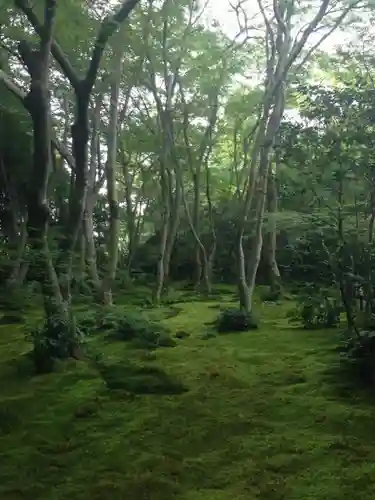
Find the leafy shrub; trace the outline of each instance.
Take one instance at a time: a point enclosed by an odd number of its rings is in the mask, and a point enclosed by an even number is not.
[[[81,314],[78,313],[76,316],[76,323],[79,330],[86,336],[91,334],[96,330],[98,329],[98,321],[95,312],[91,311],[90,312]]]
[[[258,328],[258,323],[252,314],[248,314],[240,309],[226,309],[220,313],[218,317],[215,321],[216,330],[220,333],[226,333],[242,331],[246,331]]]
[[[302,294],[297,298],[298,302],[296,308],[288,313],[288,316],[292,322],[301,321],[305,329],[319,329],[334,328],[339,325],[341,308],[337,302],[323,293],[319,293],[309,292],[311,293]]]
[[[31,298],[30,287],[5,287],[0,294],[0,310],[3,310],[7,312],[19,312],[23,311],[30,306]]]
[[[164,327],[161,323],[150,321],[137,314],[126,312],[120,317],[117,316],[116,321],[112,318],[109,319],[115,338],[119,340],[131,341],[134,346],[140,348],[173,347],[177,343],[170,337],[168,329]]]
[[[346,368],[349,368],[351,375],[361,380],[367,384],[374,386],[375,384],[375,332],[364,331],[359,334],[359,338],[351,338],[343,343],[342,350],[342,360],[345,364]]]
[[[375,315],[364,312],[358,312],[356,316],[356,322],[357,326],[360,330],[369,331],[375,331]]]
[[[33,359],[35,368],[37,373],[47,373],[53,370],[55,360],[67,358],[71,355],[78,338],[84,335],[79,329],[79,327],[75,330],[72,322],[68,322],[56,315],[52,315],[46,319],[42,326],[37,328],[30,332],[28,336],[33,341]]]

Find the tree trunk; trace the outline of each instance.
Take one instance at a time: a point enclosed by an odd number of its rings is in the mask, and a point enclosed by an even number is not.
[[[52,166],[51,155],[51,120],[49,91],[48,87],[51,43],[56,11],[56,3],[52,0],[45,0],[45,20],[39,51],[32,51],[26,42],[20,42],[19,51],[22,58],[29,71],[31,79],[30,90],[25,98],[24,103],[31,116],[33,124],[33,159],[31,173],[26,192],[28,215],[27,227],[31,254],[31,260],[30,271],[33,279],[39,282],[43,295],[47,324],[44,339],[34,338],[34,349],[36,363],[42,363],[58,351],[59,355],[71,355],[76,345],[76,338],[75,325],[68,306],[62,295],[49,248],[47,236],[50,213],[47,198],[48,181]],[[50,328],[59,323],[59,331],[58,346],[56,346],[55,332]]]
[[[168,187],[168,178],[165,166],[162,160],[161,165],[160,174],[161,192],[163,207],[163,217],[160,241],[159,244],[159,256],[157,266],[157,273],[156,286],[154,291],[153,300],[155,304],[159,304],[162,296],[165,279],[165,269],[166,251],[169,231],[171,214],[170,205],[170,197],[169,195],[170,191]]]
[[[119,99],[120,83],[122,72],[122,57],[116,56],[118,60],[115,74],[115,78],[111,86],[110,97],[110,108],[107,147],[108,149],[106,166],[107,194],[109,209],[109,221],[107,248],[108,256],[108,263],[102,285],[103,299],[103,303],[107,305],[112,305],[113,301],[112,294],[112,287],[115,279],[118,262],[118,253],[120,225],[118,197],[117,192],[116,170],[117,162],[117,135],[119,111]]]
[[[200,165],[197,165],[196,170],[194,177],[194,199],[193,220],[193,224],[199,240],[200,238],[200,172]],[[200,284],[202,276],[202,252],[200,244],[196,240],[195,253],[195,265],[194,282],[197,289],[199,289]],[[207,274],[208,269],[207,268],[208,262],[206,262],[206,270],[205,274]]]
[[[172,254],[176,239],[180,220],[180,209],[182,198],[181,186],[176,176],[175,181],[175,191],[173,194],[173,174],[168,171],[168,180],[169,191],[168,195],[170,200],[170,205],[169,225],[167,233],[167,238],[164,257],[164,284],[168,286],[169,282],[170,265]]]
[[[21,221],[19,231],[20,233],[17,239],[18,239],[16,252],[16,256],[13,262],[11,271],[9,276],[7,280],[7,286],[11,287],[20,286],[23,282],[25,278],[27,270],[28,265],[25,261],[25,254],[28,234],[27,227],[27,214],[24,214]]]
[[[276,179],[276,169],[274,172],[271,165],[268,176],[267,199],[268,210],[269,218],[267,230],[264,239],[263,251],[268,271],[270,288],[270,295],[276,298],[282,293],[282,286],[281,277],[277,263],[276,257],[277,239],[276,216],[277,212],[278,202]],[[274,167],[277,168],[277,160]]]
[[[248,282],[248,289],[249,301],[252,306],[256,281],[256,277],[260,261],[263,242],[263,225],[266,201],[269,160],[266,151],[262,150],[259,171],[259,176],[256,197],[256,208],[253,239],[248,264],[247,272]],[[251,313],[251,307],[247,312]]]
[[[97,256],[94,235],[93,230],[94,226],[93,221],[93,205],[94,201],[91,196],[86,199],[86,208],[84,214],[84,218],[83,225],[86,242],[86,259],[88,274],[91,286],[92,286],[96,294],[99,295],[101,288],[101,282],[98,271],[97,266]]]

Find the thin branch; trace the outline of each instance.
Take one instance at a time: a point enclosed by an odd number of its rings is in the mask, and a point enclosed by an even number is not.
[[[87,74],[85,78],[85,87],[90,92],[94,86],[100,63],[107,41],[118,28],[121,23],[125,21],[134,7],[138,4],[140,0],[125,0],[118,11],[113,15],[103,20],[98,36],[96,40]]]
[[[79,78],[62,49],[56,40],[52,40],[51,47],[51,52],[53,56],[59,65],[62,71],[71,84],[75,89],[79,87],[80,82]],[[40,22],[37,16],[34,12],[29,0],[14,0],[16,5],[26,16],[28,20],[33,27],[36,33],[41,37],[43,36],[43,26]]]

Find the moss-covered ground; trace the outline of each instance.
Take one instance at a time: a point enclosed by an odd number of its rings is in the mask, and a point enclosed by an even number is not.
[[[31,347],[25,340],[23,325],[0,325],[0,500],[169,500],[239,500],[243,499],[296,500],[375,499],[375,405],[370,398],[354,392],[343,383],[339,386],[330,372],[339,357],[334,349],[338,334],[330,332],[309,332],[290,327],[284,315],[289,304],[258,304],[258,312],[262,320],[260,330],[202,339],[206,324],[217,315],[217,301],[180,303],[171,311],[167,308],[143,313],[160,318],[175,332],[183,331],[191,335],[177,341],[177,347],[157,349],[151,354],[99,333],[90,342],[90,349],[102,352],[105,359],[117,368],[117,377],[135,377],[129,366],[136,366],[151,378],[160,371],[188,389],[175,394],[139,394],[126,384],[111,390],[93,363],[71,362],[59,366],[55,373],[31,377],[23,354]]]

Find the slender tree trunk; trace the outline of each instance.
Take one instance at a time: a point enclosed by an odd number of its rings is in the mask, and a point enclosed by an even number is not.
[[[83,290],[86,274],[86,239],[84,234],[83,232],[80,236],[79,241],[80,242],[79,247],[79,256],[78,267],[77,278],[78,290]]]
[[[248,292],[250,305],[253,303],[253,298],[256,282],[256,277],[260,261],[263,243],[263,226],[265,210],[268,177],[269,159],[265,150],[261,152],[259,174],[256,198],[256,209],[254,227],[254,232],[252,246],[248,262],[247,277],[248,275]],[[251,309],[246,312],[251,312]]]
[[[169,282],[169,278],[171,258],[177,235],[180,219],[180,211],[182,196],[181,186],[176,175],[175,184],[175,191],[173,194],[173,174],[168,171],[168,175],[169,181],[168,180],[170,205],[169,225],[167,233],[167,238],[164,256],[164,284],[168,286]]]
[[[74,252],[77,244],[80,230],[82,226],[83,217],[86,204],[87,188],[88,156],[87,148],[89,137],[89,124],[88,111],[90,98],[90,94],[83,82],[76,92],[76,120],[72,127],[72,132],[73,154],[75,161],[75,171],[72,184],[68,225],[65,229],[65,238],[62,239],[60,247],[57,269],[64,300],[70,303],[71,299],[71,285],[73,273]]]
[[[278,207],[276,177],[276,170],[272,171],[272,165],[269,170],[268,178],[267,197],[267,201],[269,218],[268,225],[264,238],[264,243],[263,248],[265,260],[267,266],[269,277],[270,291],[271,295],[279,296],[282,292],[282,286],[281,277],[276,258],[277,239],[276,216]],[[275,165],[277,166],[277,160]]]
[[[121,57],[117,56],[117,66],[114,81],[111,86],[110,97],[110,108],[108,134],[108,139],[107,143],[108,153],[106,165],[107,195],[109,206],[109,222],[107,247],[108,257],[108,263],[103,280],[103,302],[107,305],[112,305],[113,301],[112,294],[112,288],[116,275],[118,260],[118,253],[120,224],[116,177],[117,155],[117,139],[119,108],[119,96],[122,65]]]
[[[170,224],[170,202],[168,185],[168,181],[164,166],[162,164],[161,169],[161,186],[163,205],[163,217],[161,233],[159,245],[159,255],[157,267],[157,276],[156,285],[154,293],[154,301],[157,305],[160,303],[165,280],[165,259],[168,236]]]
[[[20,232],[18,239],[17,246],[16,255],[13,262],[11,271],[7,281],[7,286],[12,287],[16,286],[20,286],[25,278],[28,266],[25,267],[25,263],[24,261],[28,234],[27,229],[27,214],[23,214],[19,230]]]
[[[194,227],[197,234],[199,241],[200,239],[200,165],[198,165],[194,176],[194,198],[193,221]],[[199,288],[202,276],[202,252],[201,247],[196,240],[195,253],[195,265],[194,282],[197,289]],[[205,263],[208,265],[208,262]],[[206,273],[207,275],[207,268]]]
[[[86,260],[88,273],[91,284],[97,295],[99,294],[101,289],[101,282],[98,271],[97,266],[97,255],[94,236],[93,209],[93,205],[94,201],[91,196],[86,199],[86,207],[84,215],[84,220],[83,225],[86,242]]]

